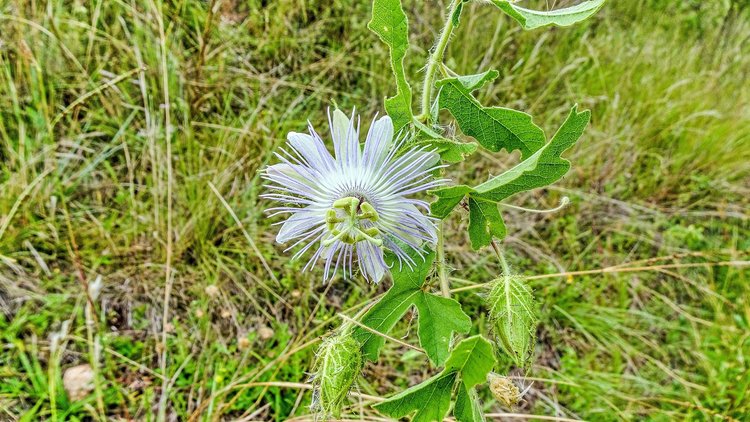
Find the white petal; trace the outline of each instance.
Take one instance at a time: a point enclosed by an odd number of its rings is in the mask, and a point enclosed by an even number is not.
[[[341,165],[346,166],[355,165],[359,162],[360,150],[357,130],[354,126],[353,118],[350,120],[340,109],[334,110],[331,122],[331,129],[334,145],[336,159]]]
[[[359,242],[357,245],[357,256],[360,268],[365,278],[372,282],[377,283],[382,279],[387,268],[383,258],[383,251],[381,247],[377,247],[368,242]]]
[[[319,170],[328,169],[332,169],[334,163],[332,157],[320,140],[310,135],[296,132],[290,132],[287,137],[289,144],[302,155],[311,167],[318,168]]]
[[[284,243],[292,239],[302,236],[311,230],[315,229],[320,223],[324,222],[325,214],[324,212],[315,210],[308,207],[292,215],[282,226],[276,238],[277,243]]]
[[[325,197],[326,193],[324,188],[315,175],[308,167],[300,165],[294,165],[283,163],[267,166],[264,178],[275,183],[272,187],[297,195],[317,201],[321,201]]]
[[[363,155],[363,160],[365,164],[376,168],[381,166],[386,159],[390,151],[393,144],[393,138],[394,128],[390,117],[384,116],[376,121],[372,124],[365,143]]]

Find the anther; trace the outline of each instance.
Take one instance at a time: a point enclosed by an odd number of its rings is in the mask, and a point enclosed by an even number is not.
[[[372,205],[367,202],[363,202],[360,206],[362,213],[358,214],[359,219],[368,219],[374,222],[378,220],[379,217],[378,214]]]
[[[375,238],[373,237],[361,230],[357,230],[357,235],[355,239],[356,242],[363,241],[368,241],[374,244],[379,247],[383,243],[382,239]]]
[[[347,197],[336,200],[333,204],[333,207],[341,209],[346,211],[349,216],[355,216],[357,208],[359,207],[360,201],[358,198],[352,197]]]

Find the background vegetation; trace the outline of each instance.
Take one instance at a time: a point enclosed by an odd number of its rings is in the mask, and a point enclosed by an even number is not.
[[[305,274],[273,240],[276,230],[264,216],[257,170],[269,162],[288,131],[304,131],[307,118],[324,134],[326,109],[333,102],[369,116],[382,109],[382,98],[393,90],[386,50],[366,28],[370,6],[367,1],[245,0],[90,0],[0,0],[0,387],[0,420],[153,420],[311,420],[308,371],[320,338],[388,286],[340,279],[324,286],[318,270]],[[501,76],[480,100],[532,112],[547,132],[558,126],[574,101],[593,111],[592,124],[576,148],[567,154],[575,167],[558,187],[525,196],[518,205],[546,209],[567,194],[573,204],[552,216],[508,210],[510,260],[517,271],[534,276],[573,272],[532,280],[542,311],[533,368],[520,385],[530,388],[519,408],[504,409],[480,388],[490,415],[508,412],[594,420],[745,419],[750,412],[750,291],[747,261],[750,257],[750,11],[745,1],[611,0],[595,18],[577,27],[523,32],[489,5],[472,4],[449,48],[448,64],[459,73],[498,66]],[[436,373],[405,347],[389,341],[380,363],[365,367],[347,415],[352,419],[380,420],[367,403]],[[487,331],[479,284],[500,272],[489,250],[477,256],[470,252],[462,218],[451,220],[449,252],[456,295],[477,322],[474,332]],[[405,1],[414,34],[407,66],[415,82],[448,0]],[[82,399],[71,400],[63,389],[62,372],[78,364],[92,365],[96,389]],[[461,165],[479,180],[513,164],[517,158],[479,153]],[[414,323],[406,319],[393,333],[413,342]],[[497,372],[522,376],[504,361]]]

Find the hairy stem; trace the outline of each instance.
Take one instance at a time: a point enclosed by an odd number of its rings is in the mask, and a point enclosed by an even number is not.
[[[444,297],[450,297],[450,287],[445,256],[444,233],[444,221],[440,220],[438,224],[438,228],[437,232],[438,240],[436,253],[438,277],[440,284],[441,292]]]
[[[507,276],[511,274],[510,269],[504,254],[501,248],[496,241],[492,240],[491,244],[500,262],[503,271],[503,275]]]
[[[422,121],[430,116],[430,105],[432,100],[434,87],[434,81],[437,71],[442,64],[444,52],[446,48],[454,27],[453,20],[453,16],[462,0],[453,0],[449,8],[449,12],[437,43],[428,60],[428,63],[423,84],[421,108],[421,113],[418,118]]]
[[[434,88],[434,81],[437,71],[442,65],[444,53],[451,35],[454,28],[453,17],[459,4],[463,0],[453,0],[449,8],[449,12],[437,43],[429,58],[423,85],[421,107],[421,113],[418,119],[423,120],[429,119],[430,113],[430,105],[432,100]],[[450,288],[445,255],[444,232],[444,223],[442,220],[438,223],[437,232],[438,241],[436,247],[436,256],[438,277],[442,295],[446,297],[450,297]]]

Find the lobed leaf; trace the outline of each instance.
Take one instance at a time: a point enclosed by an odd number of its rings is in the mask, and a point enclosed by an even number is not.
[[[481,336],[477,335],[461,341],[452,351],[446,362],[446,366],[441,373],[386,400],[373,406],[379,411],[392,418],[401,418],[416,411],[413,422],[443,421],[450,407],[451,393],[459,383],[454,414],[460,422],[473,422],[482,420],[481,411],[473,386],[485,381],[488,374],[496,362],[493,353],[491,344]]]
[[[412,107],[412,95],[411,88],[406,78],[403,62],[409,46],[408,33],[408,19],[403,10],[400,0],[373,0],[373,11],[371,20],[368,24],[368,28],[377,35],[389,47],[391,65],[396,81],[397,95],[385,99],[385,110],[393,122],[396,133],[413,120]]]
[[[454,371],[460,373],[463,381],[467,388],[471,388],[478,384],[485,382],[487,375],[492,369],[496,363],[493,354],[492,345],[480,335],[475,335],[460,342],[451,352],[450,356],[446,362],[444,372]]]
[[[478,74],[458,76],[441,80],[436,83],[436,87],[439,89],[444,85],[448,83],[456,82],[461,85],[462,88],[470,93],[482,88],[485,84],[494,80],[499,76],[499,72],[496,70],[489,70]]]
[[[497,238],[501,239],[505,237],[506,229],[504,222],[499,212],[497,203],[478,199],[470,195],[468,200],[469,208],[469,216],[470,220],[468,229],[471,245],[474,250],[478,250],[490,244],[493,238]]]
[[[565,121],[549,143],[530,157],[509,170],[475,187],[478,197],[488,200],[498,202],[520,192],[549,185],[555,182],[564,176],[570,168],[570,161],[561,158],[561,154],[575,144],[583,133],[589,121],[591,112],[587,110],[579,113],[576,105],[571,110]]]
[[[431,193],[437,196],[437,200],[431,204],[431,214],[438,218],[446,218],[456,205],[468,196],[469,217],[470,219],[469,230],[470,239],[474,250],[490,244],[493,238],[503,238],[506,233],[505,226],[496,204],[519,192],[527,191],[554,183],[565,175],[570,168],[570,162],[560,155],[574,144],[583,133],[590,119],[590,111],[577,112],[577,106],[574,106],[563,124],[550,141],[533,154],[511,169],[475,187],[458,185],[432,190]]]
[[[380,412],[393,418],[402,418],[411,413],[417,411],[411,422],[422,422],[443,421],[450,407],[452,389],[457,377],[457,373],[442,373],[389,398],[385,401],[372,406]]]
[[[528,157],[543,146],[545,142],[544,131],[534,124],[530,115],[519,111],[501,107],[484,107],[473,97],[472,92],[499,75],[496,71],[489,71],[481,74],[448,78],[437,82],[440,89],[438,99],[440,108],[448,109],[456,120],[460,128],[465,134],[474,138],[485,148],[494,152],[504,149],[510,152],[517,149],[521,151],[523,157]]]
[[[462,12],[463,6],[463,4],[470,0],[455,0],[459,2],[456,6],[455,10],[451,16],[451,21],[454,28],[458,27],[460,23],[460,17]]]
[[[418,335],[420,344],[432,362],[439,367],[449,357],[452,332],[468,333],[471,328],[471,319],[463,311],[459,302],[455,300],[425,292],[416,298],[414,303],[418,311]]]
[[[442,160],[451,163],[457,163],[462,161],[468,156],[477,151],[477,144],[474,142],[461,142],[444,138],[441,134],[416,119],[413,122],[415,127],[418,131],[417,139],[423,138],[415,142],[409,143],[407,147],[412,148],[427,145],[433,148],[440,156]]]
[[[462,143],[444,138],[437,139],[425,140],[418,143],[430,145],[440,156],[443,161],[450,163],[457,163],[463,161],[477,150],[477,144],[473,142]]]
[[[584,20],[596,13],[603,5],[606,0],[588,0],[570,7],[547,11],[540,11],[528,9],[518,6],[512,2],[507,0],[490,0],[493,4],[517,21],[524,29],[529,30],[549,25],[564,26],[569,26]]]
[[[430,214],[434,217],[441,219],[446,218],[455,207],[455,206],[459,204],[467,194],[474,191],[473,188],[466,185],[456,185],[428,191],[433,195],[437,196],[437,200],[430,205]]]
[[[460,383],[458,387],[453,413],[458,422],[484,422],[485,420],[475,389],[466,387],[465,383]]]
[[[387,262],[392,268],[393,284],[384,297],[380,300],[362,317],[361,322],[368,327],[380,333],[388,333],[413,305],[417,310],[418,333],[420,344],[435,365],[441,366],[448,357],[453,332],[466,333],[471,329],[471,320],[463,311],[459,303],[453,299],[437,296],[422,289],[435,257],[434,251],[430,251],[423,257],[419,256],[416,251],[410,250],[409,254],[415,264],[412,268],[399,262],[397,258],[391,254],[386,255]],[[364,355],[372,361],[376,361],[384,342],[383,337],[357,326],[354,331],[354,337],[361,343]]]

